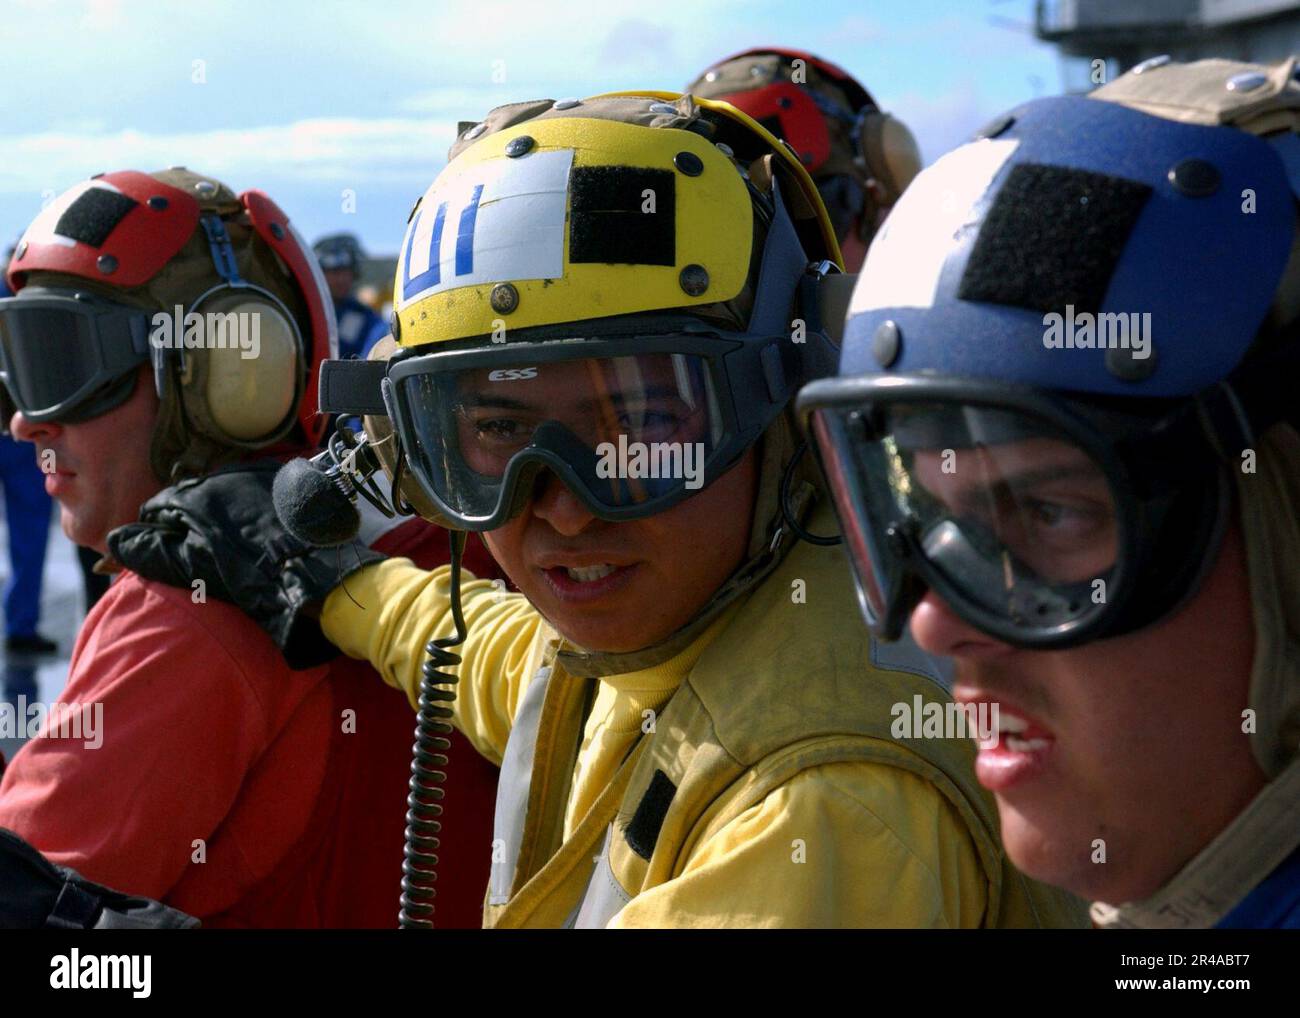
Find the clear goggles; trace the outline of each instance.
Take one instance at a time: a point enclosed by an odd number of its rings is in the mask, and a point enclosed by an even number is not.
[[[1181,555],[1182,563],[1166,562],[1168,576],[1188,586],[1184,566],[1211,542],[1218,485],[1189,479],[1198,470],[1178,427],[1144,448],[1104,434],[1096,421],[1040,394],[1002,389],[995,394],[959,385],[890,379],[883,381],[829,380],[809,385],[799,397],[799,411],[821,459],[853,565],[861,609],[872,631],[886,640],[897,639],[926,591],[932,589],[961,617],[981,631],[1013,645],[1035,648],[1064,647],[1135,628],[1166,609],[1178,591],[1160,584],[1161,556]]]
[[[780,410],[780,404],[766,398],[737,400],[736,393],[766,392],[762,359],[754,346],[714,335],[677,334],[606,339],[564,339],[445,351],[391,360],[382,386],[385,404],[399,438],[409,474],[452,525],[471,530],[492,530],[515,516],[532,497],[539,472],[550,470],[599,518],[615,521],[640,518],[661,512],[709,484],[735,462]]]
[[[0,377],[3,381],[3,411],[5,426],[16,409],[33,422],[59,421],[69,423],[93,418],[122,404],[133,392],[133,369],[151,360],[149,340],[150,314],[82,293],[39,292],[32,288],[15,297],[0,299]]]

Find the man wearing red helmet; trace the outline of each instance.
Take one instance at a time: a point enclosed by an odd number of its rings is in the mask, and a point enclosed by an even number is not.
[[[201,581],[179,590],[122,570],[79,633],[66,690],[0,780],[0,821],[52,859],[112,888],[164,901],[215,926],[380,926],[394,924],[400,885],[401,814],[411,723],[404,701],[357,667],[300,641],[288,665],[268,636],[244,613],[207,597]],[[325,418],[316,411],[320,362],[338,354],[333,315],[316,260],[278,207],[261,191],[238,194],[211,178],[176,167],[153,175],[127,171],[102,175],[72,188],[37,217],[18,246],[7,277],[17,296],[0,301],[0,363],[14,434],[52,462],[45,486],[61,505],[63,530],[76,542],[105,553],[109,531],[131,523],[168,484],[185,485],[215,471],[247,471],[249,487],[286,456],[317,445]],[[463,752],[452,797],[470,843],[487,842],[494,774],[473,752]],[[485,871],[477,851],[455,864],[468,877],[462,902],[453,889],[440,901],[444,924],[472,924]],[[441,534],[417,523],[385,538],[436,563],[443,549]],[[187,524],[199,528],[214,559],[224,561],[228,503]],[[269,547],[259,569],[281,569],[278,550]],[[233,581],[253,582],[252,569]]]
[[[837,234],[848,273],[859,271],[873,234],[921,166],[917,143],[908,128],[898,119],[882,111],[867,90],[854,78],[835,64],[803,51],[774,48],[756,48],[733,55],[709,68],[686,87],[687,92],[703,97],[723,100],[742,110],[788,144],[816,182]]]

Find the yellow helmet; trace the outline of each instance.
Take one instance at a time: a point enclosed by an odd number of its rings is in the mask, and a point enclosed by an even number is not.
[[[836,350],[818,315],[822,280],[841,264],[836,239],[815,185],[791,149],[730,104],[657,91],[507,105],[460,132],[448,165],[413,209],[399,256],[394,289],[394,342],[372,353],[371,363],[337,362],[323,376],[322,401],[332,411],[369,414],[367,430],[379,439],[379,414],[391,419],[394,434],[374,445],[388,471],[420,514],[455,528],[491,531],[526,505],[537,470],[550,469],[602,519],[632,519],[663,511],[724,473],[769,428],[804,382],[834,370]]]
[[[413,208],[399,256],[394,286],[395,336],[404,347],[528,328],[688,307],[716,316],[720,306],[745,299],[755,249],[764,237],[754,226],[754,189],[768,189],[775,173],[810,259],[840,263],[839,248],[814,183],[789,147],[730,104],[666,92],[624,92],[571,101],[516,104],[499,108],[481,123],[466,129],[451,150],[452,160]],[[730,309],[738,326],[745,320]]]

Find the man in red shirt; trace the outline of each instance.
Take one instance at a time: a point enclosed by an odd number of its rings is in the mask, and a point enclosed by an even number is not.
[[[161,900],[214,926],[394,926],[401,878],[401,839],[412,727],[406,700],[357,663],[302,644],[289,663],[257,624],[231,605],[207,598],[200,581],[189,588],[166,586],[122,570],[80,631],[61,703],[5,770],[0,785],[0,821],[51,859],[118,890]],[[168,486],[221,469],[245,472],[248,486],[268,482],[279,460],[317,445],[324,423],[315,400],[319,366],[337,348],[328,296],[314,258],[279,208],[259,191],[237,194],[211,178],[179,168],[148,175],[127,170],[79,184],[41,213],[20,242],[7,277],[17,296],[0,301],[0,369],[17,410],[10,423],[16,438],[34,442],[68,537],[105,554],[109,531],[138,520],[142,504]],[[456,736],[445,805],[458,836],[445,844],[437,917],[441,926],[476,926],[489,865],[495,771]],[[446,560],[446,535],[419,520],[387,532],[375,547],[435,564]],[[222,521],[214,516],[204,537],[220,556]],[[496,572],[480,545],[472,568]],[[268,547],[266,567],[275,570],[277,549]]]

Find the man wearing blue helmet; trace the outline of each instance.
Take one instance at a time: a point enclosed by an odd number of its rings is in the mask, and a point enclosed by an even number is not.
[[[1296,228],[1300,173],[1300,88],[1295,58],[1269,67],[1214,60],[1182,65],[1157,58],[1088,96],[1034,100],[1004,117],[916,178],[872,248],[851,302],[839,376],[805,388],[799,406],[831,482],[867,622],[877,635],[893,640],[908,626],[921,647],[956,660],[958,701],[999,706],[1001,738],[977,755],[977,777],[997,798],[1008,855],[1028,874],[1093,898],[1099,926],[1300,927],[1300,585],[1300,403],[1293,389],[1300,358],[1300,238]]]

